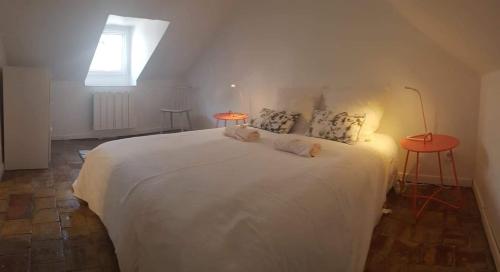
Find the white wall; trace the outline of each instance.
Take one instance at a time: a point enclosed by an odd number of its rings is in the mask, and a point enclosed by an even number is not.
[[[135,84],[140,75],[159,43],[168,27],[169,22],[157,20],[136,19],[137,22],[134,26],[134,31],[131,44],[131,73],[132,83]]]
[[[165,107],[178,107],[182,100],[183,95],[177,92],[175,87],[182,85],[180,81],[140,81],[136,87],[85,87],[83,83],[68,81],[53,81],[51,92],[51,116],[53,129],[52,134],[52,139],[68,139],[102,137],[107,137],[156,132],[160,130],[160,114],[159,109]],[[137,115],[137,126],[135,129],[100,131],[96,131],[92,130],[93,115],[92,98],[93,91],[97,90],[122,91],[133,91],[134,95],[134,103]],[[175,123],[179,124],[180,120]]]
[[[497,102],[500,101],[500,71],[499,71],[482,76],[482,84],[480,98],[479,125],[478,132],[477,159],[477,166],[475,180],[476,192],[480,201],[482,211],[488,220],[485,225],[486,228],[491,226],[492,235],[496,240],[497,250],[500,240],[500,175],[500,128],[498,120],[498,116],[500,116],[500,109]],[[500,265],[500,259],[497,259],[498,265]]]
[[[483,74],[494,71],[500,68],[500,35],[498,35],[498,25],[500,25],[500,18],[497,11],[500,10],[500,1],[481,1],[459,0],[446,1],[394,0],[386,0],[392,3],[395,7],[410,23],[423,32],[453,55],[462,60],[480,73]]]
[[[277,93],[289,90],[300,90],[318,93],[325,86],[332,90],[348,87],[360,90],[360,96],[365,92],[376,92],[387,89],[390,93],[383,122],[379,131],[388,133],[398,140],[404,136],[421,132],[423,128],[416,96],[403,90],[403,86],[407,85],[419,88],[423,92],[430,127],[434,132],[455,135],[462,141],[456,152],[459,176],[470,182],[475,168],[474,157],[476,146],[476,128],[480,82],[479,75],[443,50],[432,41],[408,23],[390,4],[383,1],[349,1],[333,0],[311,1],[259,0],[243,2],[233,14],[233,18],[219,31],[212,44],[203,54],[192,68],[187,77],[190,83],[199,93],[198,113],[195,118],[198,128],[214,127],[213,113],[230,109],[248,111],[250,106],[239,104],[229,87],[229,83],[236,83],[245,94],[246,100],[250,96],[253,112],[278,100]],[[435,156],[424,160],[423,173],[431,175],[437,175]]]
[[[6,55],[4,50],[3,41],[2,43],[2,38],[0,35],[0,69],[4,66],[6,66]]]
[[[7,65],[6,56],[2,40],[2,38],[0,35],[0,89],[1,91],[3,87],[2,78],[2,68],[6,66]],[[4,165],[2,156],[3,150],[2,151],[3,146],[2,143],[3,132],[1,127],[0,129],[0,180],[3,175],[4,169]],[[0,120],[3,120],[3,110],[4,109],[0,110]]]

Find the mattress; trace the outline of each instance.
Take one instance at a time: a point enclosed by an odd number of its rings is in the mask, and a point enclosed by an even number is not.
[[[390,137],[378,133],[372,141],[352,145],[301,136],[304,140],[319,142],[322,146],[320,157],[306,158],[273,149],[272,142],[279,135],[261,130],[261,140],[257,142],[242,142],[223,136],[223,128],[131,138],[104,143],[90,152],[73,187],[76,196],[86,201],[91,209],[99,216],[106,227],[114,245],[121,271],[363,271],[373,229],[379,219],[387,190],[391,185],[396,146]]]

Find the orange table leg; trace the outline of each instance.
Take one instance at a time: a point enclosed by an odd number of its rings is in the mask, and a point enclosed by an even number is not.
[[[453,152],[454,151],[450,150],[450,155],[452,166],[453,175],[454,177],[457,194],[458,194],[459,202],[458,206],[461,207],[462,207],[463,203],[463,196],[461,192],[461,189],[459,185],[458,177],[456,171],[456,167]]]
[[[400,185],[401,185],[401,192],[406,186],[406,175],[407,167],[410,151],[407,151],[406,158],[404,166],[403,174],[402,179],[402,181]]]
[[[441,152],[437,152],[439,167],[440,179],[441,185],[444,185],[443,177],[442,168],[440,153]]]
[[[419,152],[416,152],[416,167],[415,180],[413,183],[413,208],[415,216],[416,218],[418,214],[417,207],[417,196],[418,192],[417,192],[419,168]]]
[[[432,200],[440,202],[445,202],[443,201],[442,201],[437,198],[435,198],[436,195],[444,189],[440,188],[436,190],[429,196],[421,196],[419,195],[416,197],[425,199],[425,201],[422,205],[421,207],[416,214],[416,219],[418,219],[423,212],[426,207],[431,200]]]

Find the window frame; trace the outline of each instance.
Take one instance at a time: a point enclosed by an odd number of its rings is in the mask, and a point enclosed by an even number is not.
[[[121,34],[123,41],[122,66],[120,71],[107,71],[91,70],[92,62],[94,61],[95,53],[90,63],[88,75],[94,77],[130,77],[131,69],[131,62],[132,52],[131,48],[132,42],[132,28],[127,26],[113,25],[106,25],[103,30],[99,38],[100,42],[102,35],[109,34]],[[95,51],[96,53],[99,46],[99,42]]]

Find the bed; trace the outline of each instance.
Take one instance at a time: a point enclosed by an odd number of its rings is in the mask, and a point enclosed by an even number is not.
[[[280,135],[261,130],[260,142],[242,142],[223,136],[223,128],[131,138],[104,143],[90,152],[73,187],[75,195],[88,203],[89,207],[101,218],[114,244],[121,271],[362,271],[369,248],[372,232],[380,217],[387,190],[391,187],[397,146],[389,136],[375,134],[372,141],[352,145],[302,136],[305,140],[321,143],[323,151],[319,157],[306,158],[273,149],[273,140]]]

